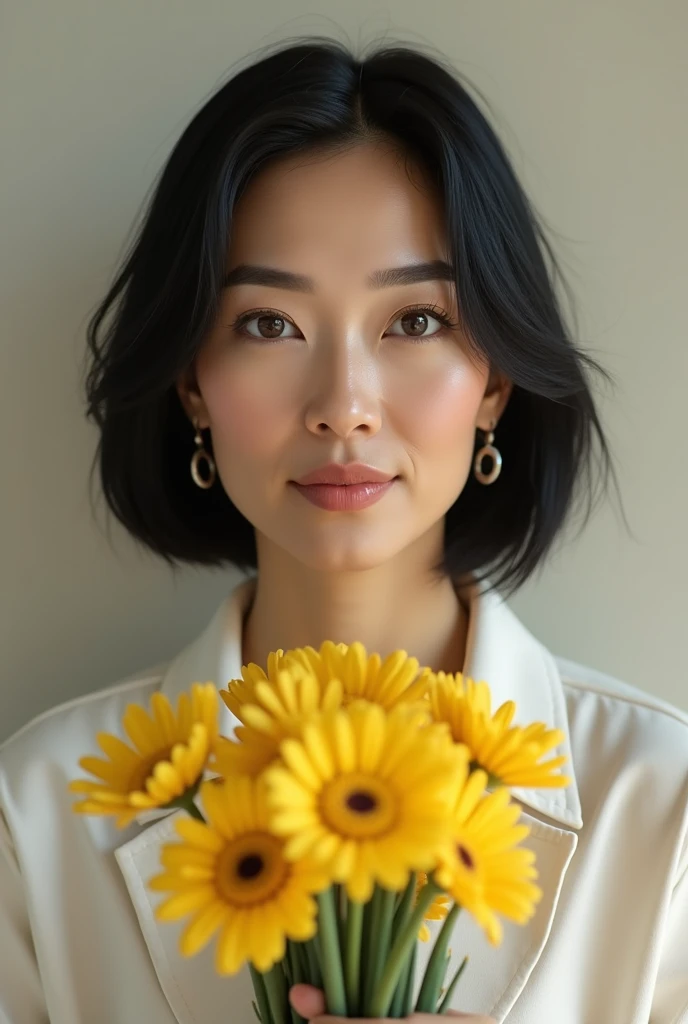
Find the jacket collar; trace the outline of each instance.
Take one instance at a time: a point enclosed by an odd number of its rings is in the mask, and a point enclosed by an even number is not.
[[[488,681],[493,698],[493,711],[505,701],[514,700],[517,706],[515,725],[541,721],[562,731],[565,739],[557,751],[569,759],[563,770],[572,780],[565,789],[536,790],[516,787],[511,792],[519,802],[559,823],[575,829],[582,828],[581,806],[573,762],[569,726],[562,683],[555,658],[524,626],[497,592],[486,593],[486,588],[474,583],[469,592],[469,623],[464,674],[474,679]],[[201,634],[178,654],[165,670],[161,690],[172,702],[195,681],[214,681],[219,688],[225,688],[230,679],[241,678],[243,622],[255,594],[256,578],[254,574],[241,581],[222,602]],[[220,732],[228,736],[232,735],[238,720],[221,704]]]

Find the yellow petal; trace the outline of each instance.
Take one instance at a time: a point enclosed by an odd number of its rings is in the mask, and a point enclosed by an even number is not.
[[[214,832],[204,823],[189,817],[180,817],[175,822],[175,828],[178,834],[192,844],[215,853],[223,849],[225,844],[221,836]]]
[[[176,719],[168,698],[163,694],[157,691],[152,694],[150,703],[152,712],[158,727],[159,733],[163,740],[164,745],[171,747],[182,737],[178,734],[178,729]]]
[[[123,793],[127,791],[127,787],[128,773],[122,769],[121,765],[92,756],[86,756],[79,759],[79,763],[82,768],[89,773],[101,779],[110,787],[115,789],[119,792]]]
[[[198,913],[186,926],[180,937],[180,952],[187,957],[193,956],[201,950],[227,918],[228,908],[222,903],[217,901],[211,903]]]
[[[140,762],[140,755],[120,739],[113,735],[103,732],[96,733],[96,740],[101,749],[110,760],[120,765],[125,772],[130,773],[137,767]]]
[[[216,947],[215,966],[219,975],[232,975],[237,973],[246,960],[246,948],[244,938],[244,921],[245,915],[240,913],[227,917]]]
[[[310,760],[315,766],[320,778],[324,780],[329,780],[333,777],[335,770],[335,765],[331,750],[323,737],[322,730],[307,723],[303,727],[303,743]]]
[[[308,756],[301,741],[289,738],[283,741],[280,746],[280,753],[285,763],[299,782],[309,789],[319,791],[322,787],[322,780],[319,776],[314,765]]]
[[[129,704],[126,709],[122,721],[125,731],[134,745],[143,756],[149,756],[164,748],[164,740],[156,723],[152,721],[143,708],[135,704]]]
[[[214,886],[206,885],[190,887],[187,892],[181,892],[171,897],[157,906],[155,910],[155,918],[160,921],[174,921],[190,913],[203,909],[217,898]]]

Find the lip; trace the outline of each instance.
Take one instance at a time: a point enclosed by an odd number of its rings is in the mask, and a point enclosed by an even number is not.
[[[368,507],[378,502],[388,490],[392,488],[397,477],[380,482],[367,482],[344,485],[330,484],[314,484],[304,485],[300,483],[292,482],[292,486],[314,505],[329,511],[357,511]]]
[[[300,486],[323,485],[331,485],[346,486],[364,484],[382,484],[390,482],[394,479],[394,474],[385,473],[370,466],[357,462],[344,464],[331,463],[312,471],[293,483]]]

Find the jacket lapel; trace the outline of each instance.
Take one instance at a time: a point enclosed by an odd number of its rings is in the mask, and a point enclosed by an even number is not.
[[[155,907],[165,897],[148,889],[147,882],[160,871],[160,854],[163,844],[178,841],[179,837],[174,828],[174,821],[187,812],[177,811],[151,825],[136,837],[115,850],[115,857],[126,883],[158,979],[176,1020],[183,1024],[258,1024],[252,1007],[253,991],[249,971],[245,970],[233,977],[221,977],[214,968],[214,939],[194,957],[186,958],[179,953],[179,938],[185,922],[159,923],[154,916]]]
[[[454,971],[467,953],[470,959],[454,996],[454,1007],[465,1012],[490,1013],[501,1024],[517,1000],[544,949],[552,927],[562,886],[578,840],[575,830],[582,828],[581,806],[573,768],[565,700],[556,661],[546,648],[533,637],[498,595],[482,593],[475,585],[471,595],[465,674],[490,684],[495,708],[510,698],[517,703],[516,724],[538,720],[563,731],[565,739],[558,751],[570,758],[565,770],[572,779],[570,787],[560,790],[513,789],[513,795],[524,808],[522,819],[532,830],[525,844],[535,851],[543,897],[532,920],[525,926],[505,922],[503,942],[498,949],[492,948],[467,913],[460,916],[453,942],[450,971]],[[235,978],[220,977],[213,968],[214,940],[194,958],[183,958],[177,950],[182,924],[157,923],[153,913],[160,896],[147,889],[147,881],[160,870],[160,846],[177,838],[173,823],[180,811],[157,820],[115,852],[156,971],[176,1020],[183,1024],[226,1024],[230,1012],[233,1024],[254,1024],[251,979],[246,970]],[[223,688],[230,679],[241,677],[242,625],[255,591],[255,577],[250,577],[239,584],[218,609],[203,633],[175,658],[164,675],[160,690],[173,700],[193,682],[211,680]],[[221,703],[220,732],[230,736],[238,722]],[[423,967],[431,946],[421,946],[419,964]]]
[[[546,823],[524,812],[522,820],[532,828],[524,845],[535,851],[543,896],[535,915],[526,926],[505,922],[503,943],[495,950],[468,914],[460,916],[452,941],[448,977],[452,976],[467,953],[469,961],[452,1001],[453,1008],[465,1012],[488,1013],[501,1024],[522,992],[543,951],[551,929],[564,879],[579,838],[575,833]],[[160,870],[160,851],[163,844],[175,841],[174,821],[182,812],[177,812],[150,826],[137,837],[116,849],[115,855],[129,892],[160,984],[179,1024],[225,1024],[229,1018],[233,1024],[255,1024],[251,978],[246,970],[233,978],[220,977],[213,968],[214,940],[193,958],[183,958],[178,949],[179,935],[184,923],[159,923],[154,916],[155,906],[161,897],[147,888],[147,881]],[[420,944],[418,978],[427,961],[432,943]],[[439,926],[433,924],[431,929],[435,934]]]
[[[466,955],[470,958],[452,999],[451,1008],[467,1013],[491,1015],[500,1024],[504,1021],[523,990],[544,949],[552,927],[564,879],[578,842],[576,833],[543,822],[524,811],[521,820],[531,828],[531,833],[522,845],[533,850],[537,856],[538,880],[543,896],[532,919],[524,926],[504,920],[504,938],[497,950],[490,945],[481,930],[468,914],[460,914],[452,939],[447,979],[451,979]],[[420,943],[419,974],[424,968],[431,949],[431,943]],[[434,936],[441,926],[434,923],[430,930]]]
[[[573,829],[580,829],[583,825],[581,806],[575,773],[566,704],[559,671],[555,658],[526,628],[498,594],[480,594],[475,587],[472,593],[464,673],[477,681],[486,680],[492,693],[493,713],[504,701],[513,700],[517,706],[513,724],[524,725],[534,721],[541,721],[563,733],[565,739],[555,753],[567,755],[565,774],[571,778],[571,784],[563,789],[536,790],[518,787],[512,790],[513,796],[529,808]]]

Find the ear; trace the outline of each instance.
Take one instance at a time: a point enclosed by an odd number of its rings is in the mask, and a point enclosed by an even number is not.
[[[499,422],[513,390],[513,383],[504,375],[491,369],[484,396],[479,408],[476,420],[476,426],[484,431],[495,429]],[[494,424],[493,428],[489,424]]]
[[[209,418],[206,406],[198,385],[194,366],[192,365],[180,375],[175,384],[176,389],[185,412],[192,423],[197,419],[201,429],[205,429],[209,423]]]

